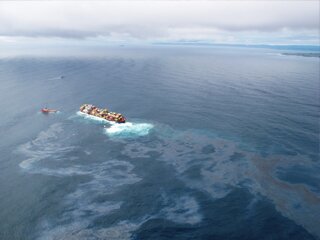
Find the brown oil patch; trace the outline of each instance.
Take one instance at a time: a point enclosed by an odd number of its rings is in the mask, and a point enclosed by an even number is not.
[[[253,177],[257,180],[260,186],[258,191],[273,201],[278,211],[279,211],[285,216],[293,220],[307,229],[310,233],[320,237],[320,198],[307,187],[303,184],[294,184],[280,180],[274,176],[275,171],[277,167],[304,163],[306,164],[312,162],[302,158],[296,158],[290,159],[280,156],[274,156],[269,158],[265,158],[255,155],[251,159],[256,169],[257,170],[251,173]]]

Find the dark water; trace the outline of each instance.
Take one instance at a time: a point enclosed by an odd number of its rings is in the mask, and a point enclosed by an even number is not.
[[[128,48],[119,47],[78,54],[57,54],[49,56],[2,56],[0,60],[0,97],[1,107],[0,130],[1,135],[0,150],[0,239],[229,239],[320,239],[319,92],[319,59],[294,56],[282,56],[277,50],[179,47]],[[92,103],[124,114],[129,121],[124,125],[113,125],[81,116],[76,112],[82,103]],[[61,110],[56,114],[44,115],[38,112],[44,105]]]

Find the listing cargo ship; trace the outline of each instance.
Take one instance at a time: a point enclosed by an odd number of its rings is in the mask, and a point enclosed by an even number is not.
[[[105,108],[104,109],[100,108],[98,108],[95,106],[91,104],[84,104],[80,107],[80,111],[83,113],[97,117],[110,121],[113,121],[119,123],[125,123],[126,121],[125,117],[122,114],[113,112],[109,112],[109,110]]]

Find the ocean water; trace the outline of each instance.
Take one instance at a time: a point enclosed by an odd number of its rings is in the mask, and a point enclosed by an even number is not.
[[[57,51],[51,54],[0,55],[0,100],[1,104],[0,135],[0,240],[31,239],[189,239],[320,239],[319,88],[319,59],[296,56],[283,56],[279,50],[217,47],[184,47],[172,46],[134,47],[121,46],[73,51]],[[125,124],[113,124],[78,113],[79,105],[89,103],[123,113],[129,121]],[[45,115],[38,111],[45,106],[58,109],[58,113]]]

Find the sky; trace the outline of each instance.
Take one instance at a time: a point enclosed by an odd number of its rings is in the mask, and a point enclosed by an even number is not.
[[[65,42],[102,44],[118,42],[133,43],[151,43],[184,41],[232,44],[308,44],[319,45],[319,1],[269,1],[257,0],[245,1],[240,0],[236,1],[0,1],[0,44],[52,43],[58,44]]]

